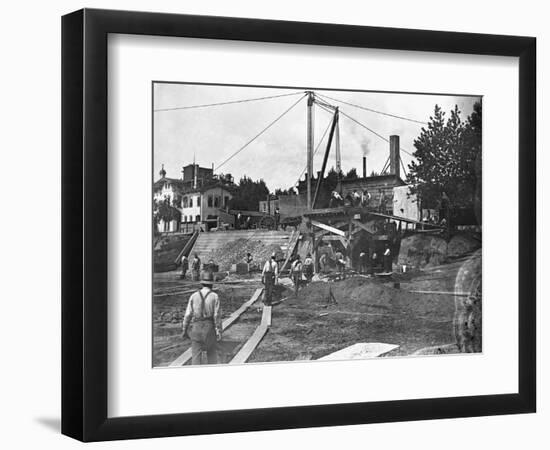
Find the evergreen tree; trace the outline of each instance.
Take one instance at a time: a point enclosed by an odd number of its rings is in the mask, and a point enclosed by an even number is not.
[[[464,122],[460,116],[460,112],[457,106],[450,112],[449,118],[445,121],[445,114],[440,107],[436,106],[427,128],[423,127],[421,133],[414,142],[415,149],[414,156],[417,160],[410,163],[407,181],[411,186],[411,192],[417,194],[424,208],[438,208],[444,192],[454,207],[473,207],[476,199],[476,192],[481,173],[481,103],[475,103],[473,112]]]

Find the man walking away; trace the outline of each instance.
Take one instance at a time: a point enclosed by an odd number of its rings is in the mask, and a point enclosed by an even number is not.
[[[189,265],[187,256],[183,255],[181,259],[181,270],[180,279],[185,279],[185,278]]]
[[[204,272],[201,280],[202,288],[190,296],[186,311],[184,317],[182,327],[182,336],[186,335],[189,328],[189,336],[191,340],[192,356],[192,364],[197,365],[201,364],[201,355],[204,350],[207,355],[207,360],[208,364],[217,364],[217,343],[221,338],[222,331],[221,326],[221,311],[219,297],[212,289],[214,276],[211,272]]]
[[[294,261],[291,266],[291,277],[294,283],[295,287],[295,295],[299,294],[298,293],[299,287],[302,277],[302,268],[303,270],[302,262],[300,256],[301,255],[297,255],[295,260]]]
[[[276,261],[276,255],[277,254],[273,253],[270,260],[266,261],[263,268],[262,273],[262,280],[265,286],[264,291],[264,304],[268,306],[272,304],[273,298],[273,290],[274,286],[277,282],[278,278],[278,265]]]
[[[195,253],[191,264],[192,276],[192,280],[194,281],[198,281],[200,276],[200,273],[201,261],[197,253]]]
[[[310,253],[308,253],[304,261],[303,266],[303,272],[307,283],[310,283],[312,280],[314,272],[314,266],[312,257]]]

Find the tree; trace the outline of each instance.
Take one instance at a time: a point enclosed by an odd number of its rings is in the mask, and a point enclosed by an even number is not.
[[[344,179],[349,180],[358,178],[358,176],[356,168],[352,168],[345,174]]]
[[[335,190],[337,186],[339,177],[337,172],[334,168],[333,166],[326,175],[322,183],[323,188],[328,192],[331,192]]]
[[[410,163],[407,179],[411,192],[417,194],[424,208],[437,208],[444,192],[449,199],[452,206],[460,208],[464,207],[469,208],[474,207],[476,195],[476,186],[480,179],[480,165],[478,171],[475,166],[481,162],[481,103],[475,103],[473,112],[464,122],[461,118],[458,106],[451,110],[449,118],[445,121],[445,114],[440,107],[436,106],[427,128],[423,127],[421,132],[414,142],[415,150],[413,154],[416,160]]]
[[[229,204],[231,209],[255,211],[258,210],[260,201],[266,200],[269,191],[264,180],[253,181],[252,179],[243,175],[235,189],[233,198],[230,200]]]
[[[170,222],[175,220],[179,223],[181,220],[181,212],[175,207],[171,205],[168,199],[159,203],[153,201],[153,212],[154,224],[158,224],[162,220],[165,222]]]

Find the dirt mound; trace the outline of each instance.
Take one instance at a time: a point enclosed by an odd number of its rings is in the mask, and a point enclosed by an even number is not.
[[[440,317],[448,317],[453,315],[455,308],[453,298],[440,298],[442,296],[411,293],[406,290],[396,289],[389,284],[383,283],[375,279],[369,279],[356,277],[332,283],[318,282],[311,283],[300,291],[296,302],[302,306],[310,305],[314,307],[328,304],[331,291],[337,302],[336,308],[361,313],[368,313],[374,315],[385,315],[398,317],[404,314],[422,318],[434,320]]]
[[[447,256],[447,243],[442,237],[419,234],[415,234],[402,239],[400,247],[400,251],[398,257],[398,264],[416,267],[422,267],[438,265],[443,263]]]
[[[448,244],[447,249],[447,257],[457,257],[462,256],[469,253],[481,247],[481,242],[473,237],[467,234],[457,234],[451,238]]]
[[[280,246],[274,244],[266,245],[261,241],[256,239],[246,240],[248,239],[241,238],[228,242],[205,255],[203,262],[206,263],[212,259],[218,265],[220,271],[227,271],[231,269],[231,265],[244,261],[249,252],[252,256],[254,264],[260,265],[268,259],[274,253],[281,255],[282,253]]]
[[[191,235],[179,234],[173,234],[160,237],[155,244],[153,253],[154,269],[155,272],[164,272],[174,270],[177,268],[176,259],[187,243],[191,239]]]

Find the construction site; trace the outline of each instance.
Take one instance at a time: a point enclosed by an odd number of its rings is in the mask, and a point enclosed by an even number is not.
[[[327,97],[312,91],[304,91],[300,99],[306,100],[306,166],[293,192],[266,196],[255,210],[232,208],[233,191],[227,180],[217,175],[215,168],[203,168],[194,163],[184,167],[182,179],[167,178],[164,166],[154,184],[154,200],[167,199],[181,213],[155,220],[153,242],[153,367],[181,367],[191,363],[191,339],[182,335],[182,323],[190,296],[201,287],[200,278],[186,268],[193,258],[200,260],[200,273],[207,271],[213,275],[213,290],[220,296],[222,333],[217,345],[218,364],[232,364],[396,357],[481,352],[481,236],[480,213],[455,210],[442,201],[437,208],[424,208],[403,180],[406,169],[402,159],[399,135],[378,136],[387,143],[387,159],[380,173],[367,174],[365,156],[358,161],[363,172],[348,180],[341,176],[340,119],[356,120]],[[320,108],[331,116],[329,125],[316,144],[312,124],[313,108]],[[263,267],[271,259],[277,263],[277,276],[272,290],[267,295]],[[337,177],[334,185],[328,186],[327,165],[331,155],[335,161]],[[295,275],[296,260],[311,262],[311,274]],[[322,148],[321,169],[314,174],[314,157]]]

